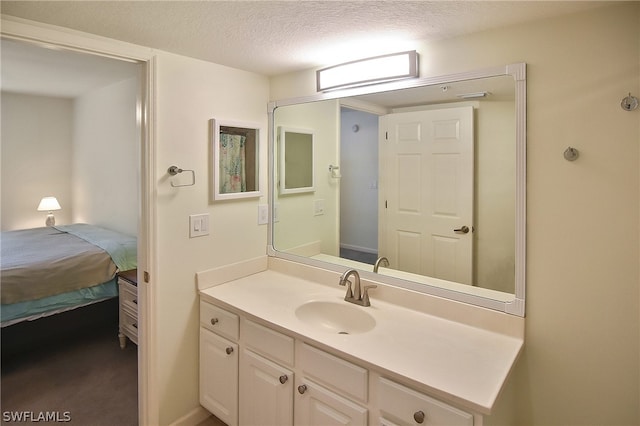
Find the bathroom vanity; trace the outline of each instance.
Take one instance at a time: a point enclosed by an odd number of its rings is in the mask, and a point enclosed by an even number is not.
[[[228,425],[272,424],[277,425],[489,425],[497,402],[524,343],[525,267],[526,65],[521,63],[445,76],[319,94],[312,97],[275,101],[269,105],[269,210],[267,256],[196,274],[200,296],[200,403]],[[360,169],[378,169],[373,183],[355,183],[340,149],[350,145],[350,133],[364,131],[364,126],[341,127],[352,117],[346,110],[374,113],[378,143],[363,144],[358,159],[374,154],[381,161]],[[355,247],[379,257],[375,264],[348,256],[344,250]],[[362,209],[364,186],[374,190],[377,206]],[[377,247],[367,248],[364,237],[377,234]],[[351,245],[343,231],[352,231],[361,243]],[[349,212],[357,212],[355,224],[346,219]],[[370,221],[370,231],[359,230],[362,223]],[[355,184],[357,196],[346,195]],[[292,138],[288,131],[307,138]]]
[[[362,307],[345,301],[345,288],[338,285],[340,274],[276,258],[262,258],[197,274],[200,293],[200,403],[227,424],[326,425],[330,424],[435,425],[482,425],[484,416],[490,414],[523,345],[524,322],[522,318],[363,280],[363,285],[379,285],[370,291],[371,307]]]

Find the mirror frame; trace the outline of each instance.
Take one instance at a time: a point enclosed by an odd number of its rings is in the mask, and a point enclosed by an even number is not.
[[[279,173],[278,178],[280,182],[280,194],[286,195],[291,194],[306,193],[315,191],[315,136],[312,130],[297,128],[286,126],[279,126],[278,133],[278,147],[280,160],[278,169]],[[287,148],[286,133],[293,133],[310,136],[311,140],[311,186],[288,188],[286,186],[286,146]]]
[[[505,300],[497,300],[473,294],[451,290],[440,287],[397,278],[367,271],[359,270],[361,276],[365,279],[469,304],[491,309],[521,317],[525,317],[526,270],[526,63],[515,63],[502,66],[441,76],[429,77],[331,92],[310,96],[273,101],[268,104],[269,128],[268,134],[269,176],[269,213],[267,255],[341,273],[345,271],[345,266],[278,251],[273,244],[274,226],[275,184],[274,180],[276,168],[274,155],[277,129],[274,125],[275,110],[280,107],[312,102],[418,87],[451,83],[489,77],[512,76],[515,84],[515,137],[516,149],[515,168],[516,172],[515,193],[515,293],[513,299]]]

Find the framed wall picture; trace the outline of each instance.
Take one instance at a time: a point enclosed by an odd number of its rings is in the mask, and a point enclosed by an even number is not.
[[[257,197],[261,196],[259,173],[259,154],[261,130],[258,124],[212,119],[210,121],[212,140],[212,161],[213,169],[211,186],[213,200],[228,200]]]

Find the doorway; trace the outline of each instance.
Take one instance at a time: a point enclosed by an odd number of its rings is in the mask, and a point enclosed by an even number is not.
[[[32,98],[43,97],[68,96],[71,100],[74,119],[83,123],[72,127],[73,138],[85,141],[92,141],[93,145],[83,144],[80,149],[72,148],[74,157],[81,156],[83,160],[72,166],[74,174],[83,178],[70,178],[69,182],[60,184],[74,186],[67,193],[67,208],[76,212],[69,216],[69,220],[110,224],[118,231],[137,236],[138,244],[138,298],[140,302],[138,322],[141,333],[146,333],[146,321],[149,310],[149,299],[144,281],[143,270],[148,270],[149,212],[148,170],[150,113],[148,106],[150,92],[149,79],[151,63],[146,59],[136,59],[108,57],[98,50],[74,49],[58,46],[54,49],[46,48],[41,44],[15,38],[3,37],[1,41],[13,44],[10,49],[2,48],[2,71],[9,69],[9,61],[17,57],[8,56],[12,53],[38,56],[38,52],[58,64],[56,69],[42,68],[43,64],[36,65],[47,74],[47,79],[36,78],[27,84],[32,92],[24,95]],[[39,94],[32,90],[44,90],[42,83],[56,85],[53,76],[57,70],[67,67],[83,70],[85,78],[75,77],[64,84],[92,81],[96,88],[91,95],[62,95],[44,91]],[[139,340],[137,362],[137,379],[138,421],[143,424],[146,416],[146,387],[147,343],[149,339],[148,334]],[[107,120],[119,114],[126,114],[128,123],[125,130]],[[70,57],[84,58],[84,64],[95,62],[93,67],[72,66]],[[109,137],[109,127],[122,131],[115,136]],[[117,329],[113,331],[113,344],[118,347]],[[27,227],[33,226],[28,221],[14,226]],[[106,177],[98,177],[97,170],[105,171]],[[3,91],[7,86],[8,81],[3,74]],[[20,53],[13,49],[16,45],[24,50]],[[72,193],[83,195],[73,199]],[[20,77],[27,77],[30,73],[23,73]],[[110,193],[109,187],[118,188]],[[47,46],[52,47],[51,42],[47,41]],[[35,173],[38,168],[30,167]]]

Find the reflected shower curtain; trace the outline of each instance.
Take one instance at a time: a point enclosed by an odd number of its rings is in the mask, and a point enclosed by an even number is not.
[[[220,193],[229,193],[246,192],[245,157],[245,148],[246,136],[235,135],[220,133],[220,157],[219,161],[220,171]]]

